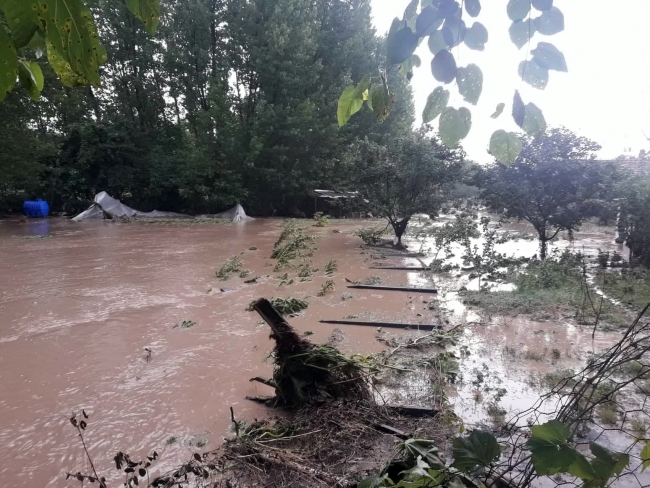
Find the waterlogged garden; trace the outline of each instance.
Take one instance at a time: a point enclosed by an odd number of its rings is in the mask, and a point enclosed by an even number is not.
[[[0,470],[4,486],[132,488],[356,487],[549,488],[572,485],[590,488],[650,486],[650,318],[650,161],[646,139],[634,139],[646,117],[629,109],[643,106],[636,61],[608,53],[598,18],[643,46],[643,1],[632,0],[623,22],[615,8],[592,1],[582,9],[562,0],[405,0],[393,16],[393,0],[129,0],[125,2],[82,0],[0,1],[0,329]],[[563,35],[565,16],[582,26],[578,42]],[[608,72],[594,76],[594,58],[608,58]],[[584,82],[568,86],[569,65]],[[540,98],[549,83],[559,89]],[[561,124],[584,129],[589,138]],[[623,144],[624,154],[610,157]]]

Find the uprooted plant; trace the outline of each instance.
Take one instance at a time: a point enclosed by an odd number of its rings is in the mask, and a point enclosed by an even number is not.
[[[388,225],[384,227],[380,226],[374,226],[366,227],[359,229],[354,232],[354,235],[360,237],[365,244],[370,246],[374,246],[378,244],[382,241],[382,237],[388,233]]]
[[[346,356],[337,349],[329,345],[317,346],[301,336],[275,311],[272,303],[262,298],[252,304],[272,329],[271,338],[276,342],[272,354],[275,364],[272,382],[266,382],[274,387],[276,396],[269,402],[275,406],[294,408],[320,400],[340,398],[367,400],[372,397],[367,379],[372,369],[353,357]]]
[[[321,288],[318,293],[318,296],[325,296],[329,291],[333,291],[334,289],[334,285],[335,285],[333,280],[326,280],[321,287]]]
[[[281,234],[274,245],[272,253],[270,257],[277,260],[274,270],[278,271],[283,268],[291,266],[291,260],[310,258],[315,250],[315,236],[305,234],[305,228],[300,227],[296,220],[286,220],[283,225]]]
[[[240,256],[235,256],[226,261],[222,265],[216,272],[216,277],[224,281],[229,279],[232,274],[242,272],[242,268],[243,264]]]

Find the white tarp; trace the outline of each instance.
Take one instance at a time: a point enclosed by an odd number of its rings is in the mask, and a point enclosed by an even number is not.
[[[225,219],[230,220],[234,222],[241,222],[249,220],[254,220],[254,218],[247,216],[244,209],[240,204],[236,204],[235,206],[228,210],[217,214],[201,215],[197,218],[208,218]]]
[[[95,195],[94,204],[85,211],[73,218],[72,220],[77,222],[90,219],[95,219],[119,217],[144,217],[153,218],[176,217],[183,217],[182,214],[171,212],[163,212],[155,210],[151,212],[142,212],[131,208],[123,204],[118,200],[113,198],[104,191]]]

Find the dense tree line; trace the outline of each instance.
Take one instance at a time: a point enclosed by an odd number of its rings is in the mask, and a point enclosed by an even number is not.
[[[46,82],[40,101],[34,102],[21,89],[10,93],[0,107],[0,127],[5,142],[0,149],[0,211],[15,211],[25,197],[46,197],[55,211],[76,212],[103,189],[132,206],[147,210],[155,208],[193,213],[214,212],[240,201],[252,213],[263,215],[292,215],[314,206],[308,192],[316,187],[341,188],[350,184],[349,147],[362,136],[380,145],[410,133],[414,118],[411,92],[406,79],[395,70],[390,81],[397,100],[388,121],[378,124],[372,111],[364,111],[342,130],[337,127],[336,102],[341,89],[383,63],[385,40],[377,36],[371,24],[369,0],[165,0],[162,5],[160,29],[153,35],[146,32],[122,2],[100,2],[90,2],[109,61],[101,69],[102,87],[63,87],[47,63],[41,62]]]

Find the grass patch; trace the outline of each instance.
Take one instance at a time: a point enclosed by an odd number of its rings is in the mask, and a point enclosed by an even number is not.
[[[627,269],[623,268],[618,272],[599,271],[595,282],[603,291],[607,295],[616,300],[618,300],[633,307],[638,310],[642,309],[650,300],[650,271],[642,269]]]
[[[614,425],[618,422],[617,408],[615,404],[609,402],[598,406],[597,412],[599,419],[604,423],[610,425]]]
[[[495,402],[490,402],[487,406],[486,410],[488,415],[491,419],[495,425],[501,425],[505,424],[506,417],[507,411]]]
[[[295,220],[287,220],[283,225],[281,234],[275,244],[270,258],[278,260],[274,270],[277,271],[285,267],[291,266],[291,261],[295,259],[302,258],[311,257],[315,249],[314,243],[315,237],[304,233],[305,228],[299,226]]]
[[[330,276],[335,273],[338,269],[338,265],[336,261],[334,260],[330,260],[325,266],[325,273]]]
[[[606,300],[601,301],[593,290],[589,290],[589,298],[586,293],[587,288],[582,273],[582,257],[566,252],[558,257],[550,258],[545,261],[533,261],[525,268],[510,268],[506,274],[506,280],[516,285],[516,289],[512,291],[462,291],[463,302],[468,305],[478,307],[493,315],[535,314],[539,319],[548,320],[553,318],[551,310],[572,312],[578,323],[585,325],[593,325],[599,312],[599,324],[607,328],[616,328],[628,325],[630,320],[626,311]]]

